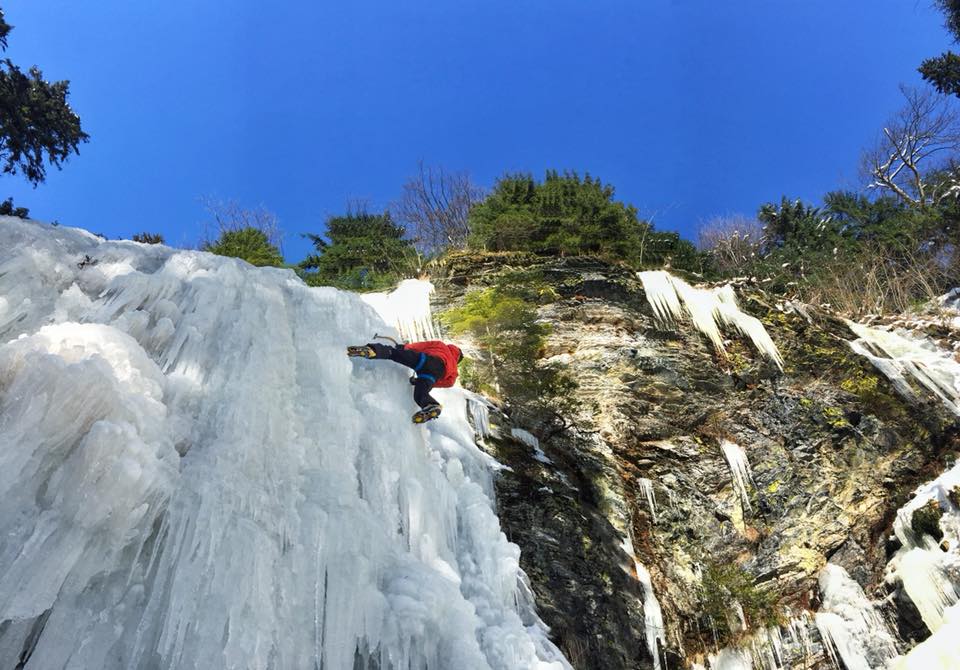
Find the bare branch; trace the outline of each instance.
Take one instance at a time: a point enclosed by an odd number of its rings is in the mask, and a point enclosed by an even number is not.
[[[213,220],[203,223],[201,246],[212,243],[226,232],[236,231],[247,228],[254,228],[264,233],[270,243],[278,248],[282,254],[283,233],[280,227],[278,216],[262,205],[252,208],[245,208],[235,201],[231,200],[222,200],[209,196],[200,197],[201,204]]]
[[[467,172],[452,172],[440,167],[429,167],[420,162],[417,174],[404,185],[402,197],[393,207],[395,218],[414,236],[414,242],[420,251],[429,254],[449,248],[462,248],[466,245],[469,232],[468,215],[471,207],[482,199],[484,192],[472,183]]]
[[[944,167],[951,164],[960,151],[960,116],[951,101],[930,91],[900,87],[906,99],[906,105],[892,117],[883,129],[873,147],[864,152],[861,171],[869,178],[869,187],[889,191],[912,206],[923,207],[936,204],[953,193],[951,189],[941,189]],[[936,174],[939,184],[931,184],[931,176]]]

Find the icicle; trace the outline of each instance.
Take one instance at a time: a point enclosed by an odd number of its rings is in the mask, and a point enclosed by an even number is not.
[[[818,581],[823,605],[814,618],[826,649],[835,663],[838,655],[849,670],[867,670],[883,668],[897,653],[893,637],[883,620],[858,584],[852,580],[842,567],[828,563],[820,573]]]
[[[649,572],[641,562],[637,559],[632,539],[629,534],[621,541],[621,547],[633,562],[633,571],[642,588],[644,599],[643,607],[644,611],[645,636],[648,652],[653,660],[655,670],[661,670],[660,649],[666,647],[665,627],[661,607],[653,589],[652,581]],[[631,566],[624,566],[625,571]]]
[[[526,430],[518,428],[513,428],[511,431],[511,436],[523,443],[535,449],[539,448],[539,442],[537,438]]]
[[[869,360],[889,379],[901,393],[910,398],[914,393],[904,377],[911,377],[936,396],[955,414],[960,415],[960,364],[953,357],[951,353],[940,350],[929,340],[904,331],[895,332],[873,328],[848,321],[847,325],[860,338],[850,343],[852,349]]]
[[[525,430],[517,428],[512,428],[511,433],[512,437],[533,448],[534,454],[534,458],[538,461],[545,464],[552,464],[553,462],[542,450],[539,445],[539,440],[532,434]]]
[[[635,562],[635,569],[644,594],[644,604],[645,634],[648,650],[654,661],[654,670],[660,670],[661,666],[659,651],[659,646],[665,646],[666,642],[664,634],[665,630],[661,607],[656,597],[649,572],[641,563]]]
[[[897,574],[902,582],[906,592],[917,608],[925,624],[931,632],[935,632],[942,626],[944,619],[944,610],[958,602],[958,595],[953,585],[944,573],[943,567],[943,554],[933,541],[928,547],[911,549],[897,558]]]
[[[648,302],[659,320],[665,324],[669,324],[680,321],[683,317],[684,311],[676,291],[672,283],[670,274],[664,271],[647,271],[638,273]]]
[[[657,516],[655,494],[652,481],[647,478],[639,478],[638,483],[642,492],[646,498],[653,522],[656,523]]]
[[[492,435],[492,431],[489,418],[489,401],[476,394],[464,391],[467,398],[468,410],[476,432],[480,439],[486,439]]]
[[[708,656],[709,660],[710,670],[752,670],[753,664],[751,654],[746,650],[728,647],[723,649],[719,652]]]
[[[706,336],[718,351],[724,353],[725,347],[719,326],[732,328],[749,338],[756,349],[782,370],[783,360],[776,346],[760,321],[740,310],[732,287],[728,285],[714,289],[696,288],[664,271],[646,271],[638,273],[650,306],[659,321],[665,324],[678,323],[685,315],[690,318],[696,329]]]
[[[729,466],[733,479],[733,485],[743,504],[748,509],[752,509],[750,503],[747,491],[747,482],[753,483],[752,476],[748,460],[745,452],[740,446],[727,440],[722,440],[720,445]]]
[[[932,633],[943,627],[945,611],[960,601],[960,589],[952,583],[948,575],[960,568],[960,512],[949,494],[960,486],[960,460],[953,467],[935,479],[918,487],[913,496],[898,512],[894,522],[894,531],[902,546],[888,565],[888,581],[900,580],[905,591],[917,608],[925,624]],[[942,551],[936,541],[926,535],[916,535],[911,526],[913,514],[929,505],[937,506],[940,514],[939,526],[947,540],[948,552]]]

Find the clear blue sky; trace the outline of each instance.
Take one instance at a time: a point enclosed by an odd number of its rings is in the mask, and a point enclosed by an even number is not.
[[[321,231],[325,217],[341,212],[349,199],[365,199],[377,210],[394,200],[420,160],[470,172],[485,187],[506,171],[542,172],[547,168],[586,170],[616,186],[618,197],[634,204],[661,229],[673,229],[692,239],[700,223],[718,214],[754,213],[760,204],[785,194],[814,201],[831,188],[856,186],[859,153],[900,103],[899,82],[919,83],[918,63],[950,45],[941,17],[926,0],[490,0],[327,2],[64,0],[0,1],[13,30],[7,56],[22,66],[38,63],[48,79],[71,79],[71,101],[92,141],[36,190],[19,177],[2,176],[2,193],[31,208],[31,215],[116,236],[161,231],[171,244],[196,244],[204,214],[198,198],[209,195],[267,207],[281,216],[287,261],[298,262],[309,249],[297,233]]]

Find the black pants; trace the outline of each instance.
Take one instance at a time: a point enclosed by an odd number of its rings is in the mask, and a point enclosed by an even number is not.
[[[387,358],[417,371],[418,375],[413,383],[414,391],[414,400],[419,407],[423,408],[429,405],[439,404],[429,393],[436,381],[445,375],[445,365],[441,359],[416,351],[403,349],[402,347],[391,347],[377,343],[367,345],[375,350],[377,359]]]

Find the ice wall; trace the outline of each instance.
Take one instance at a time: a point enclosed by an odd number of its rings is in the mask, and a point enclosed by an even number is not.
[[[960,461],[934,479],[919,487],[911,498],[898,512],[892,528],[902,546],[888,563],[886,579],[893,586],[900,585],[916,607],[931,636],[902,656],[888,662],[886,667],[898,670],[960,670],[960,535],[960,509],[957,505],[955,495],[960,489]],[[943,350],[930,340],[907,330],[888,330],[847,323],[858,339],[851,343],[851,348],[868,359],[882,373],[888,377],[901,394],[908,398],[916,396],[918,390],[938,399],[954,414],[960,415],[960,366],[953,352]],[[937,511],[939,531],[943,534],[942,544],[927,534],[919,534],[913,530],[911,521],[915,512],[928,507]],[[952,292],[942,299],[946,307],[957,292]]]
[[[375,309],[378,314],[386,323],[395,328],[403,341],[409,342],[438,339],[438,333],[433,323],[430,299],[435,287],[428,281],[412,279],[402,281],[393,291],[387,292],[360,294],[361,299]],[[380,335],[390,335],[393,333],[385,332]]]
[[[0,223],[0,547],[0,667],[25,659],[25,670],[56,668],[319,668],[334,670],[362,668],[570,668],[546,637],[518,564],[519,550],[501,533],[492,500],[491,460],[476,447],[464,396],[458,389],[441,390],[442,419],[416,427],[407,370],[387,362],[347,359],[343,349],[391,326],[358,296],[331,289],[305,287],[290,271],[254,268],[235,259],[128,242],[107,242],[78,230],[4,218]],[[428,288],[413,284],[403,289],[422,298]]]

